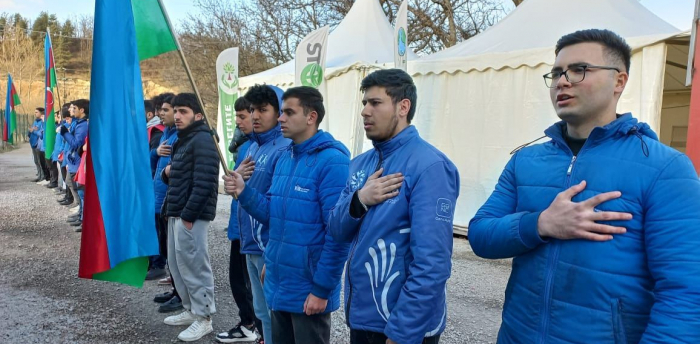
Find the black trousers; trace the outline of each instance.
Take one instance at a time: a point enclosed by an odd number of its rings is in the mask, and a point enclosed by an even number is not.
[[[321,314],[317,314],[309,316],[305,314],[276,311],[271,311],[271,322],[273,342],[277,344],[305,344],[309,343],[320,344],[330,344],[331,313]]]
[[[39,159],[41,166],[43,172],[44,180],[49,181],[50,179],[50,168],[46,158],[45,157],[45,152],[39,151],[38,150],[39,155]]]
[[[382,333],[371,332],[367,331],[357,330],[351,330],[350,341],[351,344],[386,344],[387,336]],[[429,337],[424,338],[422,344],[439,344],[440,335],[435,336]]]
[[[32,148],[32,150],[33,160],[37,169],[37,176],[39,179],[43,179],[43,170],[41,164],[39,160],[40,154],[41,152],[36,148]]]
[[[46,159],[46,163],[48,166],[49,173],[50,179],[49,179],[51,184],[57,184],[59,175],[57,164],[56,162],[51,160],[52,159]]]
[[[164,269],[167,261],[167,222],[159,213],[155,214],[156,232],[158,240],[159,246],[159,254],[154,256],[149,257],[150,268]]]
[[[62,178],[64,182],[66,181],[67,173],[67,167],[65,166],[61,166],[61,172]]]
[[[253,299],[250,280],[248,272],[246,259],[245,255],[240,253],[240,240],[232,240],[231,245],[229,268],[229,280],[232,294],[239,311],[239,317],[242,324],[245,325],[255,324],[256,328],[262,333],[262,323],[255,315],[253,304]]]

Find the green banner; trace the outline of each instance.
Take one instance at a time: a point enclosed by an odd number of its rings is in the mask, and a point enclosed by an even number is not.
[[[221,126],[223,133],[223,139],[225,146],[226,158],[226,162],[229,169],[233,170],[235,163],[233,159],[233,154],[228,149],[229,146],[234,136],[236,126],[235,123],[235,110],[234,105],[238,97],[237,93],[230,94],[226,92],[219,86],[219,99],[220,101],[219,106],[221,110]]]

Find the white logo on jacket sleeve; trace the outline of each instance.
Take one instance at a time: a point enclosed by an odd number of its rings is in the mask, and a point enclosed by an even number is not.
[[[437,200],[436,209],[436,213],[438,217],[449,218],[453,217],[452,216],[452,201],[448,199],[444,198],[440,198]]]
[[[365,178],[367,173],[363,170],[359,170],[353,174],[350,180],[350,184],[352,191],[356,191],[357,190],[364,185]]]

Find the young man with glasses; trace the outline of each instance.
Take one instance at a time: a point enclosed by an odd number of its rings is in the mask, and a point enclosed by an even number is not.
[[[475,254],[488,259],[513,258],[512,271],[506,292],[498,343],[700,343],[700,189],[700,183],[691,162],[685,155],[662,144],[647,124],[639,122],[629,114],[616,114],[617,104],[628,80],[631,50],[622,37],[608,30],[584,30],[564,36],[557,42],[556,57],[552,71],[544,76],[555,111],[562,120],[544,131],[551,141],[524,148],[515,153],[505,168],[492,195],[469,223],[469,239]]]

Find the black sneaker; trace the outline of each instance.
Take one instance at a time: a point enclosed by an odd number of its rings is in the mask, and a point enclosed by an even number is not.
[[[148,271],[146,276],[145,280],[151,281],[149,280],[156,280],[165,277],[167,273],[166,272],[164,268],[153,268]]]
[[[183,308],[182,303],[179,297],[175,296],[176,297],[173,297],[168,301],[164,303],[158,308],[158,312],[161,313],[168,313],[180,310],[184,309]]]
[[[217,334],[216,339],[218,342],[225,343],[248,342],[254,341],[257,337],[254,331],[254,325],[250,325],[250,329],[239,322],[236,326],[227,332],[224,332]]]
[[[164,303],[168,301],[174,297],[175,296],[172,290],[168,292],[162,293],[155,296],[153,301],[157,303]]]

